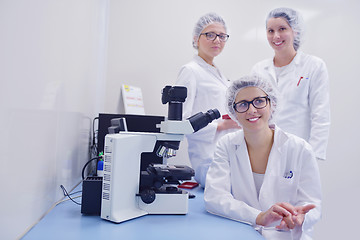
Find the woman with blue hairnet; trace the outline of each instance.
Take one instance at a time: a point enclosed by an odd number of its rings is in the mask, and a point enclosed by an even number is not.
[[[271,11],[268,16],[266,22],[266,29],[268,42],[275,52],[275,57],[259,62],[253,68],[251,72],[264,75],[277,85],[284,99],[284,103],[277,116],[276,123],[284,130],[303,138],[310,143],[315,152],[317,159],[325,160],[330,126],[329,80],[326,65],[320,58],[303,53],[299,50],[304,32],[304,24],[299,12],[289,8],[278,8]]]
[[[285,132],[272,122],[278,108],[278,93],[269,80],[265,80],[255,76],[246,76],[232,83],[227,92],[227,108],[231,118],[242,126],[241,130],[223,136],[217,143],[214,159],[208,171],[204,196],[207,212],[251,225],[267,239],[311,239],[313,225],[321,218],[321,189],[319,171],[315,155],[310,145],[303,139],[292,134]]]
[[[179,73],[176,84],[187,87],[188,95],[184,105],[183,118],[185,119],[199,112],[206,112],[207,110],[217,108],[222,115],[225,110],[223,104],[226,90],[229,85],[229,81],[219,70],[214,63],[214,58],[221,53],[229,37],[225,23],[222,17],[214,13],[210,13],[201,17],[196,24],[193,33],[193,47],[197,50],[197,54],[193,57],[192,61],[182,67]],[[187,136],[189,158],[192,166],[195,171],[195,180],[203,186],[205,186],[205,181],[207,170],[213,158],[214,151],[216,140],[229,129],[238,127],[231,119],[222,119],[211,122],[208,126],[193,134]]]

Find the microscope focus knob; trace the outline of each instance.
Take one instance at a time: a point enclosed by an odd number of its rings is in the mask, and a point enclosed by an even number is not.
[[[156,195],[155,196],[155,191],[150,189],[146,189],[142,190],[139,194],[140,197],[143,202],[147,204],[150,204],[155,201]]]

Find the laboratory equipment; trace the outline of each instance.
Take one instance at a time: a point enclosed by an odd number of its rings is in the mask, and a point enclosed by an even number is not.
[[[183,121],[182,118],[182,106],[187,96],[187,88],[179,86],[166,86],[162,92],[162,104],[168,104],[168,118],[156,125],[160,130],[160,132],[129,132],[123,131],[113,134],[107,134],[105,137],[104,156],[104,173],[102,191],[101,218],[118,223],[149,214],[187,214],[188,210],[188,192],[182,190],[177,187],[181,180],[190,180],[194,174],[194,170],[187,166],[171,165],[167,163],[168,158],[175,156],[180,143],[183,139],[185,134],[190,134],[195,132],[206,126],[215,119],[219,118],[221,113],[216,109],[210,110],[205,113],[200,112]],[[141,168],[142,156],[148,153],[154,153],[162,159],[163,163],[149,163],[145,170]]]

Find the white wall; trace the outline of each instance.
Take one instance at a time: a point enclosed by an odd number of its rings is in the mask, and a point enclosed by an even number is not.
[[[358,74],[360,48],[358,42],[360,35],[359,1],[343,0],[325,0],[321,1],[307,0],[298,1],[264,0],[245,1],[231,0],[218,1],[212,0],[195,1],[191,0],[175,1],[158,0],[146,1],[120,1],[112,0],[110,9],[109,42],[106,103],[105,109],[110,112],[115,111],[117,107],[120,86],[124,83],[139,86],[143,89],[143,95],[147,114],[166,114],[166,107],[160,104],[160,90],[167,84],[174,84],[180,67],[191,59],[194,53],[191,44],[192,29],[197,19],[207,12],[214,11],[224,16],[230,30],[230,38],[224,51],[216,60],[217,65],[229,79],[234,80],[248,72],[255,63],[262,59],[271,57],[273,53],[266,40],[264,23],[267,12],[276,7],[286,6],[298,9],[303,13],[307,27],[306,38],[301,50],[320,57],[327,63],[330,77],[332,121],[327,161],[319,163],[321,171],[323,188],[323,220],[316,226],[315,239],[346,239],[354,235],[353,230],[357,228],[358,205],[360,193],[359,160],[360,150],[357,138],[360,132],[357,122],[360,116],[357,106],[358,90],[360,86]],[[184,147],[180,153],[180,161],[188,163]]]
[[[69,189],[80,181],[81,168],[87,159],[91,119],[99,112],[117,112],[121,83],[142,87],[146,113],[154,115],[165,115],[168,107],[160,103],[160,90],[167,84],[174,84],[180,67],[189,61],[195,53],[191,46],[191,36],[194,23],[202,14],[213,11],[223,15],[229,26],[231,36],[224,51],[216,60],[217,65],[229,79],[233,80],[247,73],[257,61],[272,56],[272,51],[265,40],[264,19],[270,9],[280,6],[288,6],[301,10],[304,14],[308,30],[302,50],[323,58],[328,66],[330,75],[332,122],[327,162],[320,162],[324,197],[323,219],[316,227],[316,239],[327,239],[350,238],[357,226],[360,174],[358,174],[360,149],[357,145],[359,111],[355,109],[359,86],[357,72],[359,65],[356,59],[360,52],[358,44],[360,18],[357,13],[360,9],[360,2],[355,0],[292,1],[278,0],[269,1],[263,0],[244,1],[234,0],[181,0],[121,0],[0,0],[0,123],[2,127],[0,145],[3,174],[0,214],[0,239],[13,239],[19,237],[49,209],[52,204],[61,198],[60,183]],[[188,163],[184,147],[176,161]]]
[[[88,158],[91,119],[103,108],[105,84],[106,41],[107,1],[95,0],[64,0],[60,1],[52,0],[0,0],[0,7],[0,90],[0,122],[1,130],[0,147],[2,172],[0,210],[0,239],[14,239],[19,237],[30,227],[57,201],[63,196],[60,187],[61,183],[69,190],[80,182],[82,167]]]

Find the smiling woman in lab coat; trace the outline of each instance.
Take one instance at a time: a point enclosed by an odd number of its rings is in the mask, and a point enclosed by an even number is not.
[[[271,123],[278,106],[278,95],[275,88],[271,85],[270,81],[264,80],[257,76],[246,76],[232,83],[227,92],[227,104],[230,117],[241,125],[243,129],[226,135],[218,141],[214,159],[208,171],[204,196],[206,209],[211,213],[252,225],[267,239],[310,239],[314,224],[321,218],[321,191],[319,171],[315,156],[311,146],[304,140],[292,134],[286,133],[277,126]]]
[[[275,54],[273,58],[264,60],[258,63],[253,67],[252,72],[265,75],[266,78],[271,80],[279,89],[287,104],[282,107],[275,122],[279,126],[284,130],[294,134],[308,141],[313,148],[315,152],[317,159],[325,160],[330,126],[329,84],[327,68],[324,61],[317,57],[306,54],[298,50],[302,42],[302,37],[304,34],[304,24],[299,12],[289,8],[278,8],[271,11],[267,17],[266,26],[267,37],[269,44],[273,49]]]
[[[184,105],[183,119],[185,119],[199,112],[204,112],[215,108],[219,110],[220,114],[224,114],[225,110],[223,103],[225,100],[225,93],[230,83],[226,77],[221,73],[214,63],[214,58],[218,56],[222,51],[229,37],[225,22],[222,17],[215,13],[208,13],[200,18],[196,24],[193,33],[193,46],[197,51],[197,55],[194,56],[192,61],[183,66],[180,70],[176,84],[187,87],[188,95]],[[187,135],[189,157],[192,167],[195,171],[195,180],[204,187],[207,170],[212,160],[217,139],[231,128],[238,128],[237,124],[230,119],[219,119],[214,121],[204,128],[193,134]]]

